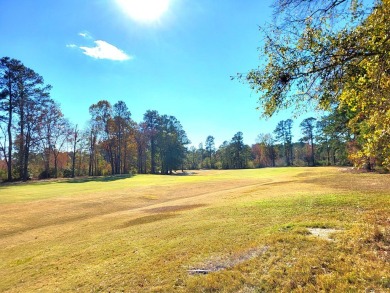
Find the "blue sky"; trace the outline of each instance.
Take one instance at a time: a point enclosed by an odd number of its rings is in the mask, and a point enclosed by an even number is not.
[[[236,132],[243,131],[245,143],[253,144],[258,134],[272,132],[278,121],[292,117],[288,110],[268,120],[260,119],[260,112],[256,110],[258,95],[250,90],[249,86],[230,80],[230,76],[256,67],[259,62],[258,49],[262,38],[257,27],[272,20],[271,0],[249,0],[245,1],[231,0],[218,1],[204,0],[100,0],[91,1],[70,0],[0,0],[0,57],[7,56],[18,59],[44,77],[45,82],[53,86],[52,98],[59,102],[66,117],[73,123],[84,127],[89,118],[88,107],[104,98],[113,104],[120,100],[125,101],[135,121],[140,122],[148,109],[175,116],[182,124],[194,146],[198,146],[209,134],[215,137],[217,147],[225,140],[230,140]],[[304,115],[295,121],[294,140],[299,139],[299,122],[310,115]],[[132,2],[148,3],[146,8],[131,6]],[[154,11],[153,7],[161,8],[161,15]]]

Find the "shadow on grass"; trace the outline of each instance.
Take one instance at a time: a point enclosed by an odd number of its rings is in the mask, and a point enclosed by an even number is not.
[[[108,182],[120,180],[125,179],[131,178],[135,175],[126,174],[124,175],[119,175],[107,176],[87,177],[82,177],[70,179],[67,180],[60,183],[78,183],[97,182]]]
[[[144,216],[128,221],[124,223],[121,226],[117,227],[121,229],[124,228],[145,224],[147,224],[159,221],[168,219],[173,218],[177,216],[177,214],[167,213],[162,213],[164,214],[160,214]]]
[[[131,178],[136,175],[125,174],[120,175],[98,176],[92,177],[94,176],[88,176],[72,178],[56,178],[37,180],[38,179],[30,180],[25,182],[21,181],[5,182],[0,182],[0,189],[18,185],[27,184],[42,185],[46,185],[56,183],[76,183],[99,182],[109,182],[114,181]],[[196,175],[196,172],[175,172],[166,176],[187,176]],[[160,174],[154,174],[157,175],[162,175]]]
[[[92,177],[88,177],[66,178],[56,178],[37,180],[30,180],[25,182],[21,181],[7,182],[0,182],[0,189],[7,188],[14,186],[23,185],[37,185],[35,186],[44,185],[48,185],[58,183],[76,183],[99,182],[109,182],[126,179],[134,177],[135,175],[126,174],[124,175],[101,176]]]

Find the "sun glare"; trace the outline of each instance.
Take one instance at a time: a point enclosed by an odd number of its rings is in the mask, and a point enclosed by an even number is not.
[[[170,0],[117,0],[117,2],[123,11],[130,16],[133,20],[141,22],[152,22],[157,20],[169,9]]]

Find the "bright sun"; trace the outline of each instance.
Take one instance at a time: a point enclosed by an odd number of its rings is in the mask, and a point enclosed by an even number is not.
[[[129,15],[133,20],[141,22],[152,22],[159,19],[169,8],[170,0],[116,0],[119,5],[125,13]]]

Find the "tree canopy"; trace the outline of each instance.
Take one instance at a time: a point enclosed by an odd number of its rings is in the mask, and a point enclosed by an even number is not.
[[[353,139],[355,146],[350,153],[350,158],[358,166],[370,166],[372,162],[390,168],[390,104],[389,100],[390,68],[390,0],[382,0],[371,2],[356,0],[276,0],[274,4],[275,12],[275,23],[261,29],[264,35],[264,44],[260,49],[261,61],[259,66],[245,74],[239,74],[239,78],[250,85],[260,96],[259,102],[264,116],[271,116],[279,110],[293,107],[298,114],[309,105],[328,111],[341,111],[349,116],[347,125],[354,135]]]

